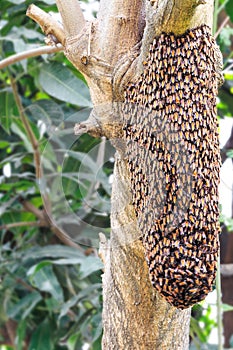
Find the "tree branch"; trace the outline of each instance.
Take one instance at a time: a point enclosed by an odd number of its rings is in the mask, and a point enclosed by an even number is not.
[[[216,39],[221,32],[222,30],[226,25],[230,19],[230,18],[228,15],[223,21],[218,29],[214,35],[215,39]]]
[[[56,0],[56,2],[57,6],[62,18],[65,33],[66,37],[78,35],[84,27],[85,25],[85,19],[78,1],[76,0]]]
[[[17,284],[21,284],[24,288],[31,292],[33,292],[37,290],[31,286],[32,285],[27,284],[24,280],[20,278],[16,278],[16,282]]]
[[[85,133],[87,133],[94,137],[100,137],[102,136],[100,127],[96,120],[93,118],[89,117],[86,121],[80,123],[76,123],[74,127],[74,131],[75,135],[81,135]]]
[[[10,80],[13,93],[15,100],[20,116],[20,118],[24,127],[29,140],[31,144],[33,149],[34,161],[36,172],[36,177],[38,180],[41,176],[40,163],[40,155],[38,147],[38,143],[36,138],[33,132],[29,122],[27,118],[24,113],[24,109],[18,93],[17,86],[15,81],[11,75],[10,76]]]
[[[58,52],[63,50],[64,49],[62,45],[58,45],[56,46],[44,46],[34,49],[27,51],[21,52],[4,59],[0,62],[0,69],[2,69],[6,67],[22,60],[27,59],[31,57],[34,57],[39,56],[45,54],[50,54]]]
[[[50,228],[53,233],[65,244],[68,246],[70,246],[83,251],[83,250],[79,245],[72,241],[72,239],[61,229],[54,225],[54,223],[46,212],[41,210],[37,208],[31,203],[28,201],[21,199],[19,199],[25,211],[27,211],[33,213],[39,220],[40,225],[37,226],[42,226]]]
[[[6,329],[9,336],[10,342],[11,340],[11,345],[14,345],[15,344],[16,332],[17,325],[16,321],[12,320],[13,319],[8,319],[5,326],[6,326]]]
[[[45,216],[43,211],[34,206],[33,204],[28,201],[27,201],[20,197],[19,200],[19,201],[23,207],[25,211],[29,212],[35,215],[38,220],[42,222],[45,221],[48,225],[48,223]]]
[[[59,43],[61,43],[64,47],[66,36],[65,38],[65,33],[61,25],[50,15],[45,12],[35,5],[31,4],[28,8],[26,14],[28,17],[32,18],[35,22],[39,24],[43,32],[47,35],[51,34],[51,35],[55,36]]]
[[[87,133],[94,137],[100,137],[104,136],[109,139],[115,139],[122,138],[122,123],[114,120],[115,119],[111,118],[112,111],[108,109],[108,104],[104,105],[105,111],[103,111],[103,107],[99,106],[95,109],[95,107],[87,120],[83,122],[75,124],[74,131],[75,135],[81,135]]]
[[[141,233],[139,230],[133,206],[131,200],[129,177],[128,170],[125,160],[117,153],[115,159],[114,178],[112,190],[112,198],[111,221],[112,230],[110,240],[107,241],[103,234],[100,234],[101,243],[100,246],[100,256],[104,263],[103,286],[103,323],[104,333],[102,343],[102,350],[125,349],[164,349],[169,350],[188,349],[189,341],[189,318],[191,309],[179,310],[169,305],[152,286],[148,276],[148,267],[146,262],[144,249],[140,240]]]
[[[24,227],[41,227],[46,226],[46,223],[44,222],[40,222],[37,221],[33,222],[17,222],[10,224],[1,225],[0,228],[0,230],[6,229],[4,230],[9,230],[13,228]]]
[[[50,221],[51,223],[50,228],[53,233],[66,245],[77,249],[83,252],[84,252],[84,249],[79,246],[81,245],[79,245],[72,240],[61,228],[59,228],[52,223],[52,221]]]
[[[144,1],[140,0],[125,0],[111,1],[111,6],[109,6],[109,0],[102,0],[97,18],[99,22],[99,44],[103,57],[114,65],[115,62],[132,48],[139,42],[141,41],[145,24]],[[109,50],[109,43],[114,46],[116,51]],[[116,38],[113,42],[112,38]],[[126,26],[128,30],[125,30]]]

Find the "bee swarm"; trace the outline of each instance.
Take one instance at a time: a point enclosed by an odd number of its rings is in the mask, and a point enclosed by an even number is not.
[[[220,156],[216,105],[217,87],[217,68],[215,56],[216,45],[209,27],[204,25],[188,31],[181,36],[163,33],[151,43],[147,61],[144,64],[144,71],[137,83],[129,85],[125,93],[124,120],[124,134],[126,141],[126,153],[130,171],[133,200],[147,260],[150,278],[154,287],[173,305],[178,308],[187,308],[204,299],[211,290],[216,276],[220,226],[219,225],[218,190],[220,166]]]

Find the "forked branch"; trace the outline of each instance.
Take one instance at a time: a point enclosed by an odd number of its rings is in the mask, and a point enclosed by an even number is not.
[[[78,1],[76,0],[56,0],[56,2],[57,6],[62,18],[65,34],[67,37],[70,36],[74,36],[80,33],[83,28],[85,25],[85,19]]]
[[[28,17],[32,18],[35,22],[39,24],[43,32],[47,35],[52,35],[56,37],[57,41],[63,45],[64,47],[66,38],[65,36],[65,32],[61,24],[50,15],[42,10],[40,8],[33,4],[31,4],[28,8],[26,13]]]

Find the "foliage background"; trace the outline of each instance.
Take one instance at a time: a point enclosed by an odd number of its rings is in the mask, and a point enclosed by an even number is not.
[[[83,78],[61,53],[23,60],[0,71],[0,200],[0,238],[1,242],[0,255],[0,349],[35,349],[58,350],[101,349],[101,307],[102,303],[101,286],[102,263],[97,256],[98,234],[101,230],[108,236],[110,229],[109,215],[110,209],[111,179],[113,164],[113,150],[106,140],[98,140],[87,135],[73,137],[73,123],[85,120],[90,112],[91,104],[88,88]],[[43,45],[44,37],[35,23],[24,15],[31,0],[1,0],[0,17],[0,59]],[[225,81],[219,95],[219,117],[233,117],[233,59],[232,39],[233,35],[233,1],[216,1],[215,18],[215,30],[218,42],[224,55]],[[194,349],[213,348],[208,343],[210,331],[216,324],[211,315],[211,306],[204,303],[193,308],[190,334]],[[54,0],[35,1],[44,11],[57,11]],[[230,218],[222,217],[222,223],[232,230],[232,222]],[[43,169],[38,166],[42,159]],[[49,219],[50,215],[54,218],[54,223]],[[228,151],[228,156],[232,158],[232,153]],[[83,1],[87,7],[89,1]]]

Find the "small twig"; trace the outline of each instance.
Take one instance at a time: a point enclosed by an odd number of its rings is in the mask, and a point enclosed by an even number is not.
[[[43,32],[47,35],[51,34],[51,35],[55,36],[55,37],[59,43],[61,43],[64,47],[66,38],[65,33],[61,25],[50,15],[45,12],[35,5],[31,4],[28,8],[26,14],[28,17],[32,18],[35,22],[39,24]]]
[[[21,198],[19,198],[19,201],[22,205],[25,211],[29,212],[34,214],[38,220],[43,222],[44,221],[48,223],[47,217],[45,216],[43,211],[34,206],[32,203]]]
[[[90,116],[86,121],[79,123],[75,124],[74,129],[75,136],[76,135],[81,135],[85,133],[87,133],[91,135],[91,136],[98,137],[103,136],[99,125],[95,119]]]
[[[225,6],[229,1],[230,0],[225,0],[218,8],[217,12],[218,14],[223,10]]]
[[[17,105],[21,120],[26,131],[28,137],[33,149],[35,169],[36,169],[36,177],[38,180],[41,176],[40,163],[40,154],[38,148],[39,145],[28,120],[24,113],[24,109],[18,93],[17,86],[15,80],[10,75],[10,80],[12,89],[16,104]]]
[[[20,118],[26,131],[28,137],[33,149],[35,169],[36,169],[36,177],[38,180],[41,176],[40,161],[40,155],[38,147],[39,146],[36,138],[33,132],[29,122],[27,118],[24,113],[24,109],[18,93],[17,86],[15,81],[11,75],[10,76],[10,80],[12,89],[16,104],[17,105],[20,116]]]
[[[46,223],[44,222],[40,222],[37,221],[33,222],[17,222],[9,224],[2,225],[0,226],[0,230],[7,229],[5,230],[9,230],[13,228],[24,227],[39,227],[46,226]]]
[[[20,278],[16,278],[16,281],[17,283],[22,285],[23,287],[24,285],[24,288],[31,292],[33,292],[37,290],[31,286],[24,281]]]
[[[230,18],[228,15],[221,24],[220,26],[214,35],[215,40],[216,39],[222,30],[228,22]]]
[[[53,233],[66,245],[77,249],[83,252],[85,250],[79,246],[81,245],[79,245],[72,240],[65,232],[56,226],[51,222],[51,224],[50,228]]]
[[[44,46],[34,49],[27,51],[22,52],[11,56],[0,61],[0,69],[2,69],[10,65],[15,64],[15,63],[31,57],[34,57],[39,56],[45,54],[50,54],[65,50],[64,49],[63,46],[59,44],[60,45],[54,46]]]
[[[12,345],[14,346],[15,343],[16,333],[17,324],[16,321],[12,320],[13,319],[8,319],[5,325],[6,327],[7,332]]]
[[[50,228],[53,233],[65,244],[83,251],[83,249],[77,244],[71,240],[71,239],[66,233],[56,226],[54,224],[46,212],[38,209],[31,203],[27,201],[23,200],[20,201],[24,208],[24,210],[33,213],[39,220],[39,225],[37,226],[44,226]]]

